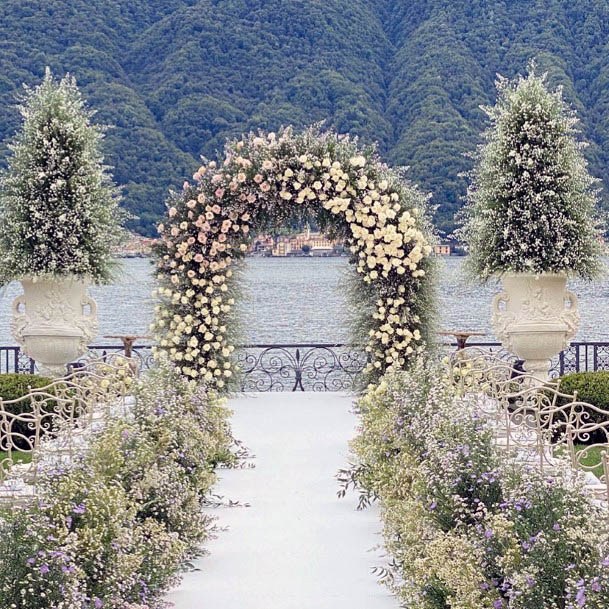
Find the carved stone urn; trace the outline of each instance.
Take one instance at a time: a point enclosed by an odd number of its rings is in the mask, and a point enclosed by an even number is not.
[[[63,376],[66,372],[66,365],[81,356],[86,350],[88,345],[97,333],[97,309],[95,301],[87,295],[85,282],[74,278],[64,279],[25,279],[21,281],[24,292],[13,301],[12,334],[26,354],[37,362],[42,373],[53,376]]]
[[[566,289],[566,276],[558,274],[507,274],[502,277],[503,291],[496,295],[493,302],[492,325],[496,335],[506,349],[525,361],[525,370],[541,382],[547,380],[551,358],[567,347],[576,334],[580,320],[576,295]]]

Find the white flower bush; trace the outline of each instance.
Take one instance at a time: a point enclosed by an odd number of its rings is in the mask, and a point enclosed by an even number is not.
[[[496,106],[484,109],[492,122],[477,155],[477,165],[470,176],[471,182],[463,215],[464,226],[456,233],[468,246],[470,256],[467,263],[471,272],[483,280],[506,273],[563,273],[590,279],[599,273],[600,233],[595,210],[597,198],[596,180],[589,175],[582,151],[585,145],[577,140],[577,119],[564,101],[560,90],[548,92],[544,77],[537,76],[531,66],[529,75],[512,81],[498,79],[498,98]]]
[[[27,88],[20,109],[23,121],[22,127],[9,146],[8,168],[0,176],[0,284],[30,276],[50,278],[74,276],[104,283],[110,279],[112,267],[112,247],[120,241],[122,234],[120,226],[124,216],[119,207],[119,195],[105,166],[100,149],[103,132],[100,127],[91,123],[92,112],[88,110],[73,78],[68,76],[57,82],[48,69],[42,83],[33,89]]]
[[[255,135],[227,144],[224,161],[206,163],[194,174],[194,183],[185,182],[183,191],[170,199],[166,222],[160,225],[161,245],[158,250],[159,303],[153,329],[158,337],[158,349],[166,353],[184,375],[223,392],[235,373],[231,359],[235,342],[233,311],[238,290],[236,261],[244,255],[251,232],[285,226],[292,220],[315,216],[319,224],[346,240],[357,275],[373,310],[366,323],[366,349],[371,359],[366,373],[376,378],[388,369],[403,367],[413,354],[421,351],[429,330],[430,307],[431,232],[426,212],[426,197],[379,161],[372,149],[361,150],[355,142],[332,133],[320,133],[313,129],[298,134],[287,128],[277,134]]]

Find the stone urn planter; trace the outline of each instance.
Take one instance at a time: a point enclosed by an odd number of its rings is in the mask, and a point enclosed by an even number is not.
[[[559,274],[507,274],[502,277],[503,291],[496,295],[493,302],[492,325],[496,335],[506,349],[525,361],[525,370],[541,382],[547,380],[551,358],[567,347],[570,340],[574,338],[579,324],[579,315],[576,295],[566,289],[566,276]]]
[[[24,292],[13,301],[12,334],[26,354],[37,362],[42,373],[53,376],[63,376],[66,372],[66,365],[85,353],[87,346],[97,333],[97,309],[95,301],[86,294],[87,285],[83,281],[73,278],[64,279],[25,279],[21,281]]]

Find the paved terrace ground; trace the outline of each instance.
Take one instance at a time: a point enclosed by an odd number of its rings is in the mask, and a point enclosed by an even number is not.
[[[248,503],[251,507],[219,508],[210,512],[219,517],[218,527],[228,527],[207,545],[210,554],[197,561],[197,571],[186,574],[182,584],[168,596],[177,609],[397,609],[398,604],[371,574],[371,567],[383,564],[379,518],[375,508],[357,513],[355,495],[338,500],[335,473],[347,463],[348,443],[355,433],[356,417],[351,411],[352,401],[347,395],[333,393],[279,393],[253,395],[232,400],[234,431],[255,456],[255,469],[222,470],[217,492],[230,500]]]

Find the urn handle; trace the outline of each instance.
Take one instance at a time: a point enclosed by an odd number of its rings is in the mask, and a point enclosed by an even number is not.
[[[492,318],[491,323],[496,336],[503,343],[505,347],[509,341],[508,331],[509,317],[506,311],[506,306],[510,298],[506,292],[500,292],[495,295],[492,301]]]
[[[501,292],[496,294],[493,298],[492,305],[492,311],[494,315],[501,315],[505,313],[505,309],[500,305],[504,305],[508,302],[509,298],[508,294],[504,292]]]
[[[26,299],[25,294],[21,294],[14,299],[12,305],[12,311],[11,330],[14,337],[19,344],[25,347],[24,329],[29,325],[29,320],[26,314]]]
[[[83,316],[89,318],[96,319],[97,315],[97,303],[93,298],[86,296],[82,301],[83,312]],[[84,307],[89,307],[89,311],[86,315],[84,312]]]
[[[567,331],[565,339],[565,349],[568,345],[568,342],[572,340],[576,336],[580,320],[578,305],[578,297],[572,292],[566,289],[565,294],[565,306],[568,301],[569,307],[566,306],[561,316],[561,320],[567,325]]]
[[[26,303],[25,294],[21,294],[14,299],[12,305],[12,311],[14,316],[22,316],[25,312]]]
[[[572,292],[568,290],[566,290],[565,295],[565,299],[566,303],[568,300],[569,304],[568,310],[576,312],[578,311],[578,299],[576,295]]]

